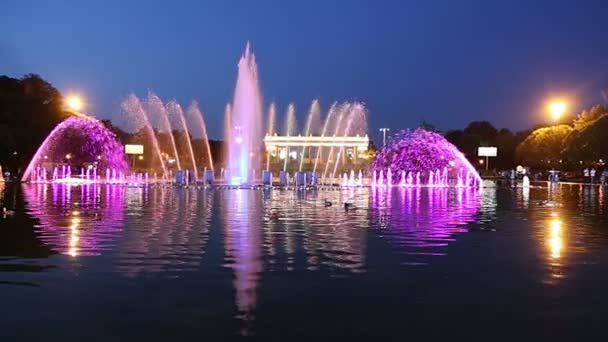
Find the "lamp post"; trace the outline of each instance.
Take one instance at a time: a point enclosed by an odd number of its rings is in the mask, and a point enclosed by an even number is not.
[[[560,100],[557,100],[550,102],[548,106],[548,110],[554,122],[558,122],[561,118],[565,112],[567,108],[567,106],[565,102]]]
[[[386,144],[386,133],[391,130],[388,128],[380,128],[379,130],[382,132],[383,136],[383,146],[387,145]]]
[[[82,99],[79,96],[73,95],[67,97],[66,102],[67,107],[71,110],[77,113],[82,109],[83,105]]]

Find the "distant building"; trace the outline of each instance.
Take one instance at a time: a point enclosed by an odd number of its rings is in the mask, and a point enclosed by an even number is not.
[[[293,169],[302,165],[302,169],[310,171],[314,166],[323,167],[329,162],[332,166],[332,171],[335,165],[334,161],[339,161],[338,168],[342,168],[359,170],[367,166],[368,155],[366,153],[370,144],[370,140],[368,136],[312,136],[289,136],[269,135],[267,134],[264,139],[268,167],[279,165],[272,168],[282,168],[287,165],[287,169]]]

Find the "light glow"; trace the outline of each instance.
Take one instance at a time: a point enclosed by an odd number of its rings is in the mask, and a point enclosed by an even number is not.
[[[66,100],[66,104],[69,109],[73,111],[78,112],[83,108],[83,103],[80,97],[75,95],[70,95]]]
[[[554,101],[549,104],[548,108],[553,120],[556,121],[560,119],[565,112],[567,107],[566,103],[562,101]]]

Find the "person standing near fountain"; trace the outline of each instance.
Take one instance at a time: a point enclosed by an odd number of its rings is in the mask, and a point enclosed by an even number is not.
[[[587,183],[589,179],[589,169],[587,168],[586,167],[583,171],[583,183]]]
[[[589,172],[590,176],[590,183],[593,184],[594,184],[595,180],[596,172],[595,168],[591,168]]]

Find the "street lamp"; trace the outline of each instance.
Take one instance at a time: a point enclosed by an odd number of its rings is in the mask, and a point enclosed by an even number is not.
[[[549,103],[548,108],[549,112],[552,117],[552,119],[556,122],[560,119],[565,112],[567,107],[566,103],[560,100],[556,100],[558,101],[553,101]]]
[[[382,128],[378,129],[383,133],[383,146],[387,145],[386,144],[386,133],[391,130],[388,128]]]
[[[72,95],[67,97],[66,102],[67,107],[71,110],[75,112],[79,112],[83,107],[83,103],[81,98],[80,97],[75,95]]]

